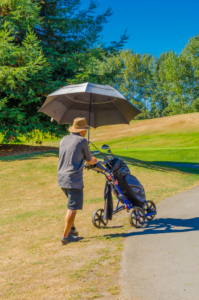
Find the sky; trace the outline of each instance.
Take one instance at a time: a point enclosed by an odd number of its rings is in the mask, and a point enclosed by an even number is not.
[[[135,0],[98,0],[99,5],[96,12],[100,14],[104,12],[110,6],[114,14],[109,18],[109,22],[105,25],[102,33],[104,42],[108,46],[111,41],[118,40],[127,28],[127,33],[130,37],[124,47],[126,49],[132,49],[136,52],[142,53],[150,53],[158,57],[163,52],[170,50],[180,53],[187,43],[190,38],[198,34],[199,34],[199,0]],[[90,0],[82,0],[82,8],[87,8],[89,4]]]

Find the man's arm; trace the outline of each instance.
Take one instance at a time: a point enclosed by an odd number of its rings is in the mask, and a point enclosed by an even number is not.
[[[83,146],[84,159],[86,160],[88,164],[93,165],[97,163],[97,159],[94,157],[93,156],[90,152],[90,151],[87,140],[85,139],[82,146]]]

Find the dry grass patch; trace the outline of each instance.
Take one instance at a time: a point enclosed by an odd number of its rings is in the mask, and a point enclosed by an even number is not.
[[[0,161],[0,183],[1,207],[0,232],[1,236],[0,261],[0,280],[1,288],[0,295],[1,299],[24,300],[57,299],[61,300],[84,299],[117,299],[120,292],[120,287],[118,283],[121,254],[123,249],[122,235],[130,229],[127,213],[124,211],[115,216],[106,229],[96,229],[91,222],[92,212],[97,208],[103,208],[103,192],[105,180],[103,176],[91,171],[85,172],[84,177],[85,186],[84,193],[85,202],[83,211],[78,212],[76,226],[84,240],[78,243],[62,246],[60,241],[63,231],[64,219],[67,206],[67,199],[57,184],[56,173],[58,158],[55,153],[51,156],[37,155],[29,159]],[[152,170],[141,167],[130,167],[134,174],[139,178],[145,187],[148,197],[157,202],[164,198],[194,185],[199,181],[198,177],[178,171],[170,172],[156,169]]]
[[[166,117],[151,119],[133,121],[128,125],[112,125],[100,127],[91,131],[92,141],[109,140],[117,139],[132,136],[145,134],[160,133],[165,134],[163,133],[195,132],[199,132],[199,113],[192,113],[190,114],[178,115]]]

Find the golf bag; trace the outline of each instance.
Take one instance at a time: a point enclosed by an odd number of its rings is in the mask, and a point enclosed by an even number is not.
[[[144,189],[142,185],[135,176],[132,175],[128,167],[124,162],[124,161],[120,159],[116,159],[111,169],[109,170],[113,173],[114,177],[118,182],[118,184],[120,188],[124,194],[131,202],[134,206],[143,207],[143,205],[146,201],[146,197]]]

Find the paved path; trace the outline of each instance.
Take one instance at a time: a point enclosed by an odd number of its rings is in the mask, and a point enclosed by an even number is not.
[[[128,237],[125,242],[125,248],[123,254],[121,273],[122,294],[120,299],[141,300],[199,300],[199,186],[190,190],[168,198],[157,205],[158,213],[155,220],[148,222],[145,228],[139,229],[134,229],[129,232]]]

